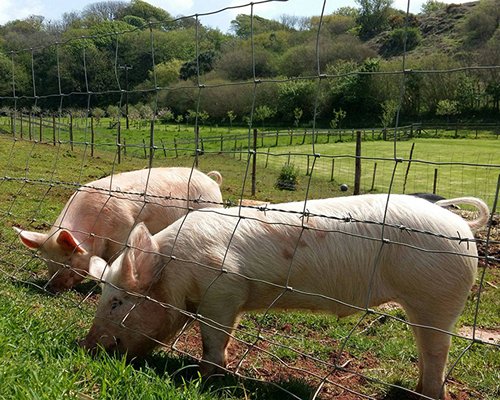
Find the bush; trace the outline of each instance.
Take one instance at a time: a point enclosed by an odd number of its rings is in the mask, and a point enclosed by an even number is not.
[[[298,175],[298,171],[293,164],[284,164],[281,169],[280,174],[275,184],[275,187],[281,190],[288,190],[292,191],[296,190],[296,186],[298,182],[297,175]]]
[[[421,40],[421,36],[420,32],[418,28],[411,27],[406,29],[404,28],[398,28],[393,30],[388,36],[381,49],[382,54],[387,57],[394,56],[400,54],[404,51],[404,46],[405,36],[406,34],[406,51],[409,51],[413,49],[419,44]]]

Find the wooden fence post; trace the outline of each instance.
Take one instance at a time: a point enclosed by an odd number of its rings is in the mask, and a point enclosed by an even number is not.
[[[167,158],[167,154],[165,146],[163,139],[160,139],[160,143],[161,142],[164,155],[165,158]]]
[[[53,114],[52,117],[52,124],[53,130],[52,128],[53,138],[53,144],[55,147],[56,143],[56,121],[55,114]]]
[[[73,116],[71,112],[69,115],[70,116],[69,123],[69,133],[70,147],[72,151],[74,150],[73,137]]]
[[[40,112],[39,119],[39,142],[42,142],[43,138],[43,119],[41,114]]]
[[[359,195],[360,193],[361,170],[361,132],[357,130],[356,135],[356,148],[355,169],[355,175],[354,190],[353,194],[355,195]]]
[[[375,187],[376,172],[377,168],[377,164],[375,161],[374,166],[373,174],[372,178],[372,182],[371,186],[370,191],[373,191]]]
[[[415,145],[415,142],[413,142],[411,148],[409,156],[409,159],[405,174],[402,193],[405,194],[406,186],[410,168],[412,160],[413,153]]]
[[[334,170],[335,160],[336,159],[332,158],[331,171],[330,181],[333,181],[334,180],[333,176],[334,178]]]
[[[251,188],[251,192],[252,196],[255,196],[256,190],[256,172],[257,152],[257,129],[254,128],[253,133],[253,148],[252,163],[252,167]]]
[[[33,140],[32,129],[32,115],[31,110],[28,115],[28,129],[29,139],[30,141]]]
[[[436,194],[437,186],[438,173],[438,169],[436,167],[434,170],[433,191],[432,194]]]
[[[91,144],[90,142],[91,157],[95,156],[94,155],[94,148],[95,138],[94,123],[94,119],[92,115],[91,118]]]
[[[147,157],[147,153],[145,140],[143,137],[142,141],[143,143],[144,156],[145,160]]]

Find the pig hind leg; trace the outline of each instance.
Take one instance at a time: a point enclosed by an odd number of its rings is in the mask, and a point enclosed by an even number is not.
[[[440,399],[445,398],[444,379],[446,365],[451,342],[451,335],[447,333],[452,331],[456,320],[463,307],[461,305],[456,307],[443,301],[432,304],[432,306],[420,304],[419,306],[411,305],[403,305],[410,321],[415,326],[412,326],[416,341],[418,352],[419,374],[419,378],[416,391],[432,398]]]

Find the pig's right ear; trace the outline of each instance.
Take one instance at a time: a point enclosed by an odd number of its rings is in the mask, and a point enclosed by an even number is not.
[[[131,232],[128,240],[127,247],[125,251],[121,267],[121,276],[126,280],[126,284],[129,288],[142,289],[147,288],[159,278],[159,268],[161,265],[161,257],[159,254],[159,246],[155,239],[143,223],[138,223]]]
[[[106,274],[110,267],[107,265],[106,261],[101,258],[97,256],[92,256],[90,259],[89,265],[89,269],[88,274],[92,277],[101,281],[106,281]]]
[[[41,247],[48,239],[48,235],[46,234],[35,232],[23,230],[14,226],[13,228],[18,235],[21,242],[27,247],[31,249],[37,249]]]

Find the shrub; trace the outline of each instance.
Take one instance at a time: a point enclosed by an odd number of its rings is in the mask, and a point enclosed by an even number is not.
[[[406,28],[398,28],[393,30],[388,36],[386,40],[382,46],[381,51],[386,57],[392,56],[400,54],[404,51],[404,47],[405,35],[406,37],[406,51],[409,51],[413,49],[420,43],[421,39],[421,35],[419,29],[414,27]]]
[[[275,187],[281,190],[288,190],[292,191],[296,190],[296,186],[298,182],[297,174],[298,176],[298,171],[293,164],[284,164],[281,169],[280,174],[275,184]]]

